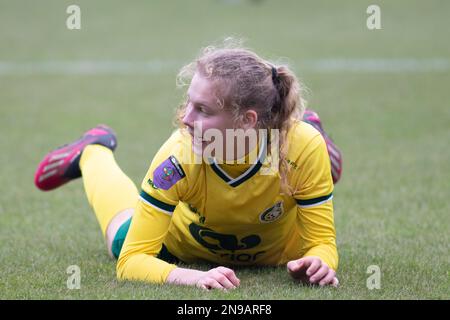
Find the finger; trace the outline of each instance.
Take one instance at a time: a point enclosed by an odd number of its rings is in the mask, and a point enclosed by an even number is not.
[[[198,287],[204,290],[210,290],[210,287],[205,284],[198,284]]]
[[[305,261],[304,259],[299,259],[297,260],[293,260],[288,262],[287,267],[288,271],[291,272],[296,272],[302,269],[303,266]]]
[[[218,281],[212,278],[209,278],[205,280],[201,286],[203,288],[208,290],[213,289],[221,289],[223,290],[224,288]]]
[[[317,259],[314,259],[309,267],[306,272],[307,276],[311,276],[312,275],[321,267],[322,263],[322,261],[321,260],[316,258]]]
[[[297,261],[292,260],[294,261],[289,261],[287,264],[287,268],[288,272],[293,272],[297,271],[297,267],[298,265]]]
[[[337,288],[339,285],[339,281],[337,277],[334,277],[332,284],[332,286]]]
[[[240,285],[240,281],[233,270],[225,267],[218,267],[217,270],[228,278],[229,281],[236,287]]]
[[[326,265],[322,265],[309,279],[310,282],[312,283],[316,283],[322,280],[328,273],[330,269]]]
[[[297,266],[293,267],[293,270],[288,269],[288,272],[291,277],[296,280],[299,280],[303,282],[308,282],[308,278],[306,275],[306,270],[308,261],[305,261],[303,260],[299,263],[297,263]],[[293,261],[294,263],[295,266],[295,261]]]
[[[329,284],[332,285],[335,278],[335,271],[331,269],[329,269],[329,270],[325,277],[324,276],[322,280],[320,280],[319,284],[320,286],[329,285]]]
[[[234,289],[235,287],[233,284],[226,276],[219,272],[213,275],[214,278],[223,288],[228,289]]]

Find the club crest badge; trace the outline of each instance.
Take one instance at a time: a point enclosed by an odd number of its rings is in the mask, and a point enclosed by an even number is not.
[[[262,213],[261,213],[259,218],[261,222],[266,223],[272,222],[280,218],[282,215],[284,211],[283,207],[283,203],[284,202],[280,201],[273,206],[267,209]]]
[[[174,185],[181,179],[185,177],[185,173],[177,160],[174,156],[171,156],[163,162],[153,173],[153,183],[155,187],[165,190],[170,189]]]

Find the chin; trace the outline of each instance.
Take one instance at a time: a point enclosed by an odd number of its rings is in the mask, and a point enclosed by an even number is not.
[[[192,144],[192,151],[193,151],[195,155],[202,157],[203,157],[203,152],[206,146],[205,142],[203,142],[199,143],[194,141],[194,139],[191,140]]]

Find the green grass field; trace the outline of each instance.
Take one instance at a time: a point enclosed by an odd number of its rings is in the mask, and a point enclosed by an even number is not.
[[[450,44],[448,40],[450,1],[375,1],[381,8],[382,29],[370,31],[366,26],[366,8],[374,1],[217,1],[75,1],[81,8],[82,30],[67,30],[66,9],[73,1],[0,1],[0,299],[450,299],[450,183]],[[171,119],[183,93],[174,86],[177,70],[196,55],[202,47],[227,36],[244,37],[247,45],[269,59],[288,61],[308,87],[310,106],[318,111],[326,129],[342,149],[344,157],[344,174],[335,191],[335,219],[340,262],[338,274],[341,284],[339,289],[306,287],[292,282],[283,268],[237,269],[242,287],[231,292],[205,292],[195,288],[156,285],[116,281],[115,262],[109,258],[98,224],[86,200],[81,180],[53,192],[43,193],[34,188],[33,177],[36,166],[48,150],[77,138],[85,129],[104,122],[115,129],[119,138],[117,161],[126,173],[139,185],[153,156],[172,130]],[[81,290],[68,290],[66,268],[77,264],[81,270]],[[368,290],[366,284],[370,264],[381,268],[381,289]],[[90,72],[82,71],[81,62],[105,66]],[[374,62],[388,63],[388,67],[372,67]],[[145,62],[151,62],[153,67],[145,67]],[[334,61],[334,66],[323,62]]]

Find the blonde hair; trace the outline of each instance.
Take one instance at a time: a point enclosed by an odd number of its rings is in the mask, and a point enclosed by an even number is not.
[[[210,46],[203,49],[196,60],[184,66],[180,71],[177,77],[177,86],[184,86],[188,84],[196,72],[213,81],[219,105],[229,110],[237,123],[241,118],[244,112],[249,109],[255,110],[258,115],[256,129],[279,129],[279,168],[282,191],[292,195],[293,190],[288,184],[287,174],[290,169],[286,158],[288,151],[287,134],[294,121],[302,117],[305,107],[305,101],[302,96],[303,86],[286,64],[277,66],[263,59],[250,50],[234,43],[216,47]],[[180,127],[183,127],[182,121],[186,107],[186,101],[178,108],[176,121]]]

